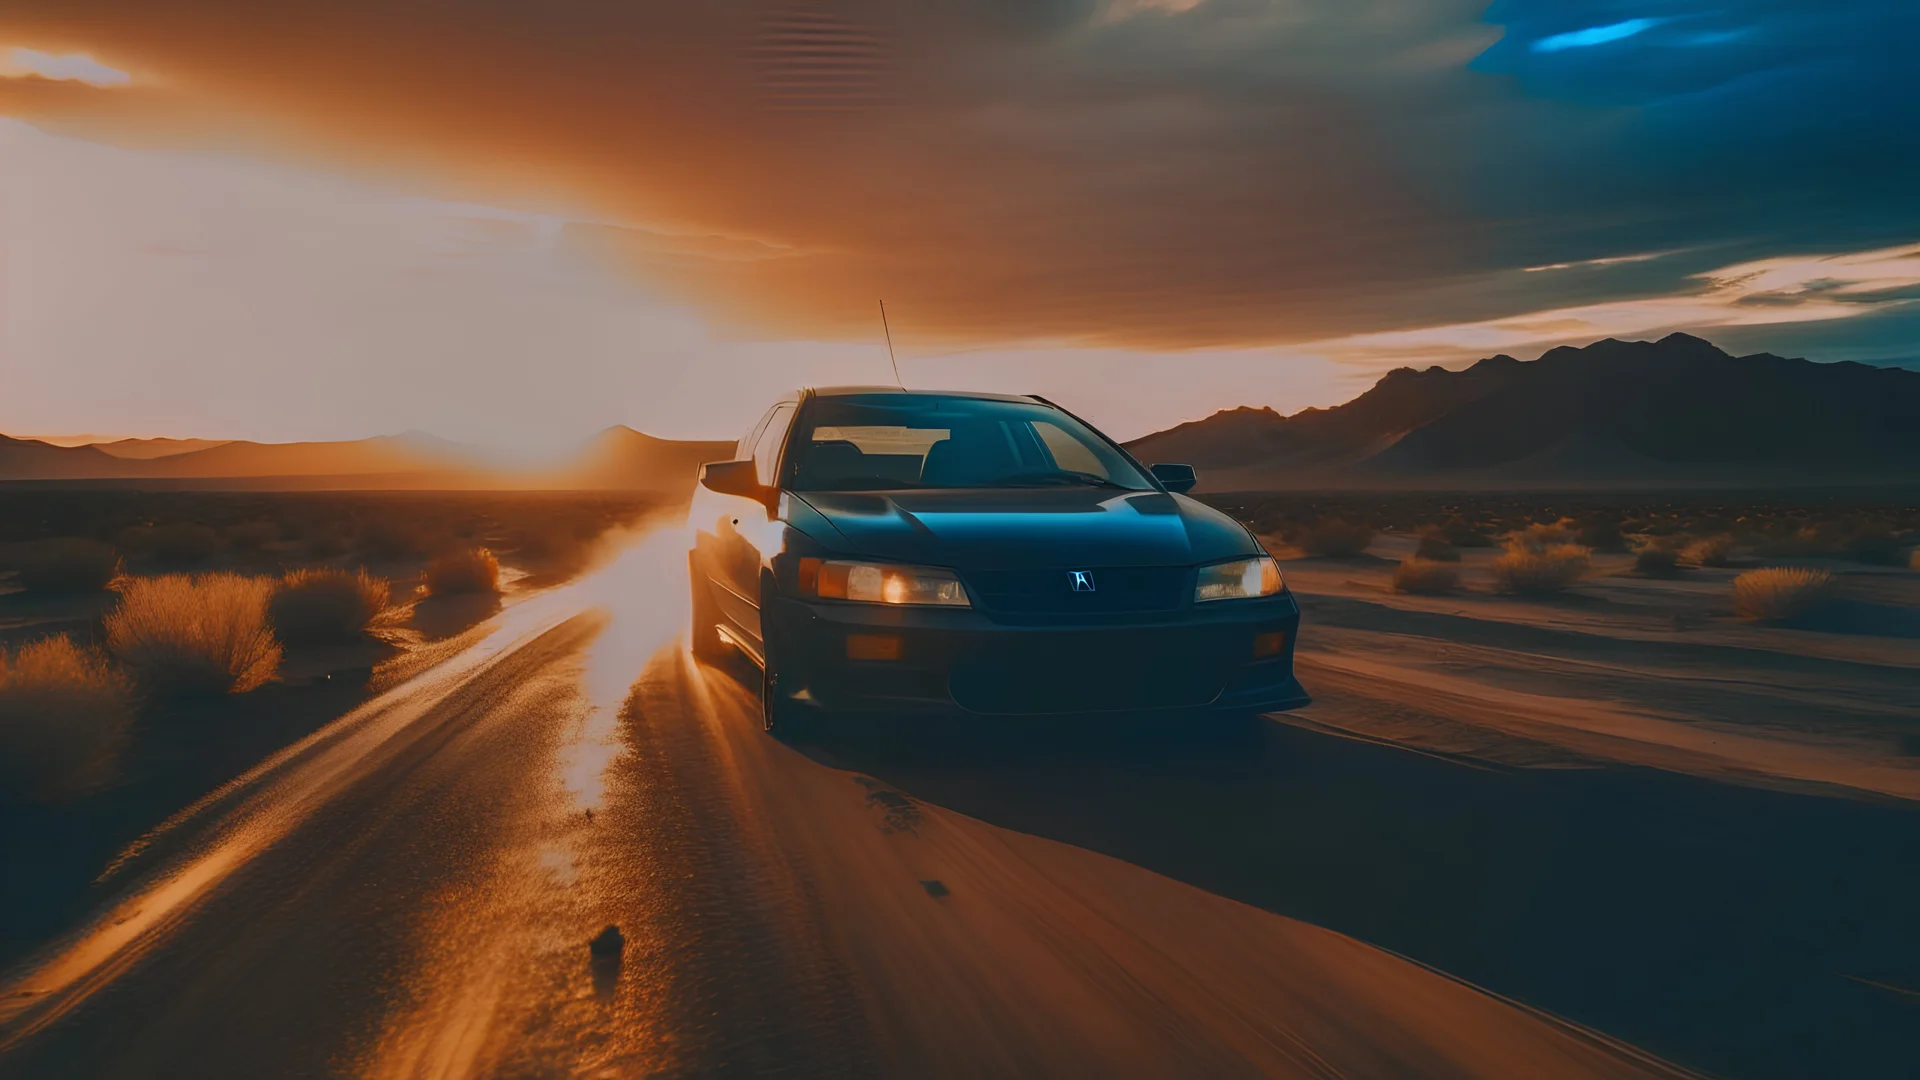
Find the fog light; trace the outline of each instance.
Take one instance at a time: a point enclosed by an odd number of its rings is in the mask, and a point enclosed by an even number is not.
[[[1286,634],[1282,630],[1257,634],[1253,640],[1252,654],[1255,659],[1265,659],[1280,655],[1284,650],[1286,642]]]
[[[898,660],[902,653],[902,640],[896,635],[851,634],[846,639],[847,658],[851,660],[878,661]]]

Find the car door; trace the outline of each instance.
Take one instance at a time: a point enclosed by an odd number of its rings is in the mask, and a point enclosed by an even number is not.
[[[723,583],[729,579],[725,567],[737,554],[731,550],[737,530],[734,521],[739,517],[740,499],[711,490],[702,485],[696,486],[689,516],[694,531],[692,571],[704,578],[718,613],[732,626],[738,626],[739,604]],[[757,440],[778,408],[777,404],[763,412],[736,445],[732,461],[750,460]]]
[[[761,571],[778,545],[780,524],[774,507],[748,498],[725,497],[726,513],[716,524],[720,542],[716,597],[723,614],[756,650],[760,649],[761,633],[759,611]],[[750,454],[760,484],[772,486],[778,482],[778,468],[782,450],[797,408],[796,402],[783,402],[775,406],[759,430]]]

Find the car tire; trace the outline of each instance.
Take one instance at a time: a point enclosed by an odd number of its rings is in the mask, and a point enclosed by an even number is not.
[[[693,554],[689,552],[688,563],[691,609],[691,651],[696,658],[713,664],[726,660],[730,654],[730,647],[718,631],[719,615],[718,608],[712,597],[712,586],[700,570]]]
[[[762,642],[763,656],[761,688],[762,721],[764,730],[782,739],[809,738],[818,734],[818,712],[812,705],[797,702],[781,692],[782,674],[792,672],[789,664],[784,662],[786,650],[763,619],[764,636]]]
[[[783,696],[779,688],[779,671],[770,661],[763,669],[762,676],[761,698],[763,729],[782,739],[805,738],[814,733],[814,711]]]

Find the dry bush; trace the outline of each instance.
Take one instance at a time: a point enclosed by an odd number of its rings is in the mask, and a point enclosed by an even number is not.
[[[1877,565],[1901,565],[1905,552],[1899,538],[1889,529],[1879,527],[1863,526],[1842,537],[1836,547],[1836,553],[1850,560]]]
[[[1454,567],[1445,563],[1414,556],[1404,559],[1395,569],[1392,576],[1392,585],[1395,591],[1414,594],[1438,594],[1450,591],[1458,585],[1458,573]]]
[[[1449,541],[1441,527],[1429,526],[1421,531],[1415,557],[1422,560],[1448,562],[1458,562],[1461,557],[1458,548]]]
[[[1802,526],[1790,532],[1780,533],[1766,538],[1760,547],[1760,554],[1778,557],[1806,557],[1822,554],[1831,545],[1831,539],[1818,528],[1811,526]]]
[[[1677,545],[1656,539],[1642,546],[1636,554],[1635,569],[1646,576],[1655,577],[1674,577],[1680,573],[1681,550]]]
[[[1578,532],[1571,519],[1564,518],[1550,524],[1532,524],[1510,535],[1507,547],[1511,551],[1516,543],[1533,552],[1538,553],[1555,548],[1577,544]]]
[[[129,681],[97,652],[80,648],[63,635],[32,642],[10,657],[0,649],[0,797],[41,801],[57,800],[93,790],[110,778],[114,759],[134,720],[134,703]]]
[[[1760,548],[1762,554],[1779,557],[1835,556],[1855,561],[1880,565],[1901,565],[1906,550],[1898,534],[1884,522],[1853,520],[1801,526],[1790,533],[1778,534],[1766,538]]]
[[[1509,541],[1504,553],[1493,561],[1492,570],[1501,592],[1526,595],[1542,595],[1560,592],[1576,583],[1590,569],[1590,552],[1584,547],[1568,543],[1536,546],[1525,538],[1536,529],[1552,528],[1537,526]]]
[[[1762,622],[1788,621],[1807,614],[1831,602],[1834,597],[1836,581],[1828,571],[1797,568],[1767,568],[1739,574],[1733,581],[1734,612],[1741,618]]]
[[[130,579],[123,584],[120,604],[104,621],[109,651],[131,670],[142,687],[160,695],[179,695],[242,693],[256,688],[275,675],[283,652],[268,620],[268,604],[275,585],[271,579],[216,573],[193,577],[178,574]]]
[[[1736,555],[1738,546],[1736,538],[1729,534],[1720,534],[1699,539],[1687,549],[1687,555],[1700,566],[1721,568],[1732,565]]]
[[[105,589],[119,572],[120,560],[117,552],[111,545],[78,537],[61,537],[28,544],[14,558],[22,584],[32,592],[95,592]]]
[[[1623,552],[1629,548],[1619,521],[1613,518],[1595,515],[1582,520],[1578,526],[1575,542],[1596,551]]]
[[[499,563],[491,551],[484,547],[460,549],[444,553],[431,561],[425,571],[425,581],[429,592],[434,595],[498,592]]]
[[[1371,526],[1334,517],[1325,517],[1296,531],[1291,541],[1311,556],[1351,557],[1363,554],[1374,538],[1376,532]]]
[[[1439,527],[1442,535],[1447,542],[1458,548],[1474,547],[1483,548],[1495,546],[1492,538],[1461,517],[1455,516],[1450,518]]]
[[[350,642],[364,635],[374,619],[387,607],[391,593],[388,580],[370,575],[363,569],[353,572],[331,568],[293,570],[284,577],[269,604],[269,616],[277,636],[287,644]]]

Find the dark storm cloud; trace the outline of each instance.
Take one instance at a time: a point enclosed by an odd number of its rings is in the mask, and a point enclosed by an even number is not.
[[[1903,0],[1501,0],[1487,14],[1507,35],[1472,65],[1475,71],[1507,77],[1518,95],[1538,102],[1567,126],[1539,129],[1508,182],[1484,169],[1474,175],[1481,190],[1542,213],[1621,222],[1621,232],[1654,244],[1723,243],[1750,252],[1860,246],[1913,237],[1920,228],[1920,209],[1907,178],[1920,159],[1920,79],[1911,56],[1920,39],[1920,6]],[[1633,30],[1605,43],[1582,44],[1581,32]]]
[[[1210,0],[1197,4],[1055,0],[670,4],[579,0],[398,5],[370,0],[257,4],[226,0],[14,0],[0,35],[40,47],[84,48],[110,63],[158,73],[193,108],[291,117],[331,148],[575,197],[647,228],[632,239],[634,264],[741,318],[789,331],[865,330],[878,295],[924,338],[1057,337],[1159,347],[1285,341],[1511,313],[1682,288],[1701,270],[1783,252],[1878,247],[1920,236],[1909,179],[1920,143],[1915,78],[1902,63],[1920,39],[1910,0],[1645,0],[1346,0]],[[717,257],[676,235],[748,242],[756,257]],[[1647,261],[1528,273],[1530,267],[1669,252]]]

